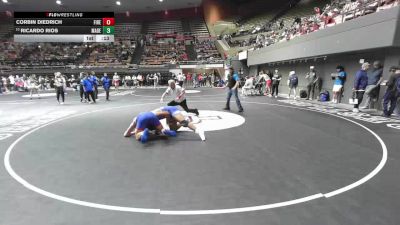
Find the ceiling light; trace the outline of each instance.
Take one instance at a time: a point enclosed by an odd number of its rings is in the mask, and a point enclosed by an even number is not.
[[[159,0],[159,2],[163,2],[163,0]]]
[[[61,0],[57,0],[56,3],[56,4],[61,5],[62,4]]]
[[[121,4],[121,2],[120,1],[116,1],[116,5],[120,6]]]
[[[2,0],[3,3],[8,3],[8,0]]]

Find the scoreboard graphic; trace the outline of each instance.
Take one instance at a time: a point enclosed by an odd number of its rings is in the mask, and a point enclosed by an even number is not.
[[[113,12],[14,12],[14,42],[114,42],[114,29],[115,21]]]

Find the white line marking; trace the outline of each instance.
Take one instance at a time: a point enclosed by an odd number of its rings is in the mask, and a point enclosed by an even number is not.
[[[380,172],[386,163],[388,154],[386,145],[378,135],[368,128],[359,123],[344,117],[324,112],[293,106],[267,103],[251,102],[242,102],[245,103],[277,106],[303,110],[326,114],[349,121],[367,130],[378,140],[382,147],[382,159],[376,168],[367,175],[354,183],[325,194],[321,194],[321,193],[284,202],[248,207],[225,209],[203,210],[167,210],[143,208],[137,208],[116,206],[89,202],[70,198],[55,194],[41,189],[31,184],[19,176],[12,168],[10,162],[10,156],[13,149],[17,143],[27,136],[40,129],[55,123],[58,122],[75,117],[82,116],[91,113],[99,112],[116,109],[142,105],[158,104],[156,103],[148,103],[114,107],[96,110],[66,117],[43,125],[32,130],[24,134],[11,144],[7,150],[4,159],[4,164],[7,171],[13,178],[27,188],[35,192],[48,197],[73,204],[95,208],[118,211],[142,213],[155,213],[163,215],[199,215],[220,214],[246,212],[283,207],[302,203],[324,197],[328,198],[346,192],[359,186],[371,179]],[[193,101],[191,102],[204,103],[209,103],[226,102],[224,101]]]
[[[208,210],[183,211],[161,210],[160,213],[162,215],[203,215],[222,214],[237,213],[244,212],[257,211],[287,206],[302,203],[313,200],[323,197],[323,194],[319,193],[314,195],[289,201],[281,202],[272,204],[249,207],[237,208],[228,209]]]

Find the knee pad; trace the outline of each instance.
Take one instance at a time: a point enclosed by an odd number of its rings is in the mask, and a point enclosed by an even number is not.
[[[189,121],[187,120],[185,120],[179,123],[184,127],[188,127],[189,125]]]

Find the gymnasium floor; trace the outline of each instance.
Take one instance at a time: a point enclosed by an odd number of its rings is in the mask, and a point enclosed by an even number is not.
[[[193,132],[180,132],[176,138],[162,138],[143,145],[131,138],[121,136],[134,116],[140,112],[152,110],[163,105],[159,101],[162,90],[141,89],[132,94],[125,90],[105,103],[103,96],[97,105],[81,104],[76,93],[68,92],[65,105],[58,105],[53,96],[30,100],[21,94],[0,96],[0,151],[5,164],[0,169],[0,225],[123,225],[355,225],[400,225],[400,183],[399,179],[400,163],[399,141],[400,119],[386,120],[382,117],[353,113],[348,110],[309,102],[288,100],[283,98],[251,97],[241,98],[245,112],[238,115],[235,103],[232,98],[231,112],[224,112],[225,91],[220,89],[203,89],[187,95],[189,107],[200,109],[201,126],[207,130],[205,143]]]

